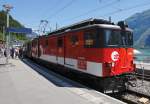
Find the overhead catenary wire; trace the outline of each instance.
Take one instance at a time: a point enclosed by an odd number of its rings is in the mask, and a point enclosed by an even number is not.
[[[100,7],[98,7],[94,9],[88,11],[84,13],[74,17],[67,19],[63,20],[63,22],[66,21],[70,21],[70,20],[78,18],[86,15],[97,11],[100,10],[105,9],[112,6],[113,5],[119,2],[120,2],[120,0],[117,0],[110,2],[105,5],[104,5]],[[105,16],[106,17],[107,16],[116,14],[120,12],[126,11],[131,9],[138,8],[144,6],[150,5],[150,4],[147,4],[150,3],[150,2],[147,3],[141,4],[136,5],[131,7],[120,9],[117,10],[112,12],[107,13],[103,15],[100,16]],[[72,0],[64,6],[58,10],[57,9],[57,13],[56,11],[55,14],[49,17],[49,19],[54,17],[59,14],[56,14],[61,12],[73,3],[73,0]]]
[[[50,14],[52,15],[46,18],[49,19],[50,19],[56,16],[60,13],[65,9],[71,5],[74,4],[72,3],[76,1],[77,0],[72,0],[65,5],[56,11],[52,14]]]
[[[149,5],[150,5],[150,2],[145,3],[141,4],[140,4],[126,8],[116,10],[112,12],[104,14],[105,15],[99,15],[102,17],[110,16],[111,14],[111,16],[117,14],[117,13],[126,11],[137,8],[142,7]],[[76,16],[77,17],[71,18],[71,20],[76,18],[80,18]],[[70,21],[68,20],[70,19],[66,20],[66,21]],[[117,0],[119,1],[121,0]],[[93,10],[94,10],[94,9],[93,8]]]
[[[107,4],[100,7],[98,7],[94,9],[88,11],[75,17],[69,19],[69,20],[81,17],[82,16],[86,15],[92,12],[96,12],[97,10],[102,9],[107,7],[111,7],[109,6],[112,5],[118,2],[119,1],[121,0],[115,0],[115,1],[107,3]],[[65,9],[69,6],[73,4],[73,2],[78,1],[76,0],[72,0],[65,5],[52,14],[50,15],[52,16],[47,17],[46,20],[48,20],[56,16]],[[64,21],[66,21],[65,19]]]
[[[58,4],[61,0],[56,0],[56,2],[52,5],[54,6],[50,6],[47,8],[46,9],[42,14],[42,15],[47,14],[47,10],[50,14],[51,11],[52,13],[52,11]]]
[[[39,36],[41,34],[45,34],[46,30],[46,28],[49,22],[46,20],[41,20],[40,23],[39,28],[39,32],[38,30]]]
[[[68,19],[62,20],[64,21],[68,21],[74,19],[79,18],[83,16],[88,15],[88,14],[93,13],[101,9],[101,10],[109,7],[112,5],[113,5],[119,2],[121,0],[116,0],[111,2],[110,2],[105,5],[95,8],[86,12],[74,17]]]
[[[62,0],[57,0],[53,5],[53,6],[47,8],[47,10],[42,13],[42,15],[46,14],[48,10],[50,12],[54,7],[58,5],[58,3]],[[40,21],[39,19],[40,23],[37,27],[38,27],[37,31],[39,32],[37,33],[40,33],[40,29],[42,24],[41,19]]]
[[[95,8],[84,13],[69,19],[68,19],[62,21],[67,21],[81,17],[91,13],[93,13],[99,10],[100,8],[101,10],[109,7],[110,7],[110,6],[115,4],[119,2],[120,2],[120,0],[117,0],[110,2],[105,5],[104,5],[100,7]],[[52,14],[51,15],[51,16],[46,18],[46,19],[50,19],[56,16],[65,9],[72,4],[73,4],[74,1],[76,1],[76,0],[72,0],[69,2],[61,8]]]
[[[107,13],[103,15],[100,16],[108,16],[117,14],[117,13],[126,11],[137,8],[142,7],[149,5],[150,5],[150,2],[148,2],[146,3],[140,4],[126,8],[120,9],[117,10],[109,13]]]

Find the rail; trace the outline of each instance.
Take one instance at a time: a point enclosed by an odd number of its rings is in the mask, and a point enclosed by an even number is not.
[[[140,93],[135,91],[129,90],[128,89],[122,97],[122,100],[128,103],[133,104],[135,104],[144,103],[140,101],[142,100],[140,100],[141,98],[145,99],[146,104],[149,104],[150,103],[149,98],[150,100],[150,96]]]
[[[143,74],[145,75],[142,74],[136,73],[136,77],[139,79],[146,80],[146,81],[150,81],[150,75]]]
[[[134,61],[134,62],[136,65],[137,70],[136,71],[136,76],[141,79],[144,78],[142,79],[149,80],[150,82],[150,55],[145,54],[141,54],[137,56],[134,57],[136,57]]]

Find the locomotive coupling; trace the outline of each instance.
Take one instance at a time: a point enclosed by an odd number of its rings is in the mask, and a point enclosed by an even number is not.
[[[132,73],[127,75],[126,76],[126,81],[124,82],[126,82],[128,86],[135,87],[137,86],[135,80],[136,82],[136,78],[134,74]]]

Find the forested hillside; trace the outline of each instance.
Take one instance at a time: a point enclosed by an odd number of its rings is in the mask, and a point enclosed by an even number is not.
[[[0,40],[4,39],[3,38],[3,34],[2,36],[3,32],[3,31],[6,27],[6,12],[2,11],[0,11]],[[19,27],[23,27],[25,26],[21,25],[21,23],[20,23],[16,20],[10,15],[10,27],[21,28]],[[11,37],[13,37],[13,39],[18,40],[26,40],[26,36],[23,34],[11,33]]]

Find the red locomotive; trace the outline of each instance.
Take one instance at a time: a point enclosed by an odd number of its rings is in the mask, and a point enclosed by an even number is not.
[[[44,36],[41,36],[32,40],[32,43],[27,45],[31,45],[33,46],[28,46],[27,50],[29,57],[32,57],[33,59],[40,60],[46,62],[49,64],[57,66],[61,66],[63,70],[78,72],[83,74],[81,75],[89,75],[87,76],[93,78],[96,80],[97,86],[99,86],[102,91],[121,89],[125,86],[125,83],[129,81],[127,80],[129,76],[129,75],[135,71],[135,66],[133,62],[133,37],[132,30],[127,27],[128,26],[123,23],[125,22],[120,22],[116,25],[108,21],[100,19],[88,19],[90,20],[83,21],[67,27],[61,28]]]

